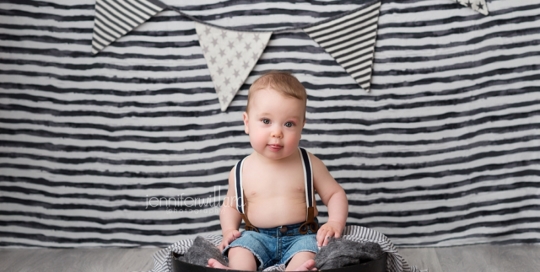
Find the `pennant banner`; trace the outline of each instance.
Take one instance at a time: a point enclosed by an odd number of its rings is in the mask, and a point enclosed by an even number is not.
[[[225,111],[266,48],[272,32],[245,32],[230,30],[205,23],[173,7],[168,6],[158,0],[134,0],[130,1],[112,0],[97,0],[95,7],[96,11],[92,44],[92,51],[95,55],[114,41],[140,25],[150,18],[166,8],[171,8],[194,20],[200,44],[202,48],[220,104],[221,110]],[[302,29],[327,52],[344,68],[365,91],[369,92],[371,81],[374,55],[381,1],[376,1],[365,6],[341,16],[308,26]],[[486,0],[453,0],[485,15],[488,14]]]
[[[196,31],[199,37],[199,41],[210,72],[213,83],[218,96],[222,111],[225,111],[257,62],[265,49],[273,32],[257,32],[259,33],[234,31],[218,28],[196,22]]]
[[[457,2],[474,10],[484,15],[488,15],[489,13],[488,8],[487,10],[486,0],[454,0]]]
[[[379,12],[381,1],[362,8],[348,15],[310,27],[303,30],[333,57],[355,80],[363,89],[369,92],[372,72],[372,68],[377,31]]]
[[[150,18],[163,10],[166,6],[159,1],[137,0],[124,1],[116,0],[97,0],[95,6],[95,16],[93,32],[92,47],[92,53],[96,54],[102,50],[111,43],[142,24]]]

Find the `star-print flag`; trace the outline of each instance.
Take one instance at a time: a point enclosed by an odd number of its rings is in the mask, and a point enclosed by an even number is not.
[[[97,54],[111,43],[142,24],[147,20],[161,11],[167,6],[158,1],[148,0],[132,0],[128,1],[122,0],[97,0],[95,6],[95,14],[92,44],[92,53]]]
[[[486,0],[454,0],[457,2],[474,10],[484,15],[488,15],[489,13],[488,8],[487,10]]]
[[[273,32],[244,32],[228,30],[214,27],[196,22],[196,31],[199,37],[199,42],[208,66],[215,90],[216,90],[222,111],[225,111],[257,62],[265,49]]]
[[[347,15],[305,28],[304,31],[333,57],[355,80],[364,90],[369,91],[371,80],[375,44],[376,40],[379,12],[381,1],[375,3],[361,8]]]

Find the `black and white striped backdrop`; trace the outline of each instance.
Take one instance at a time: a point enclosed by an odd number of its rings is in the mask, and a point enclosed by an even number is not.
[[[302,145],[322,159],[349,196],[350,208],[348,223],[373,228],[385,234],[398,246],[442,246],[481,243],[539,243],[540,237],[540,1],[536,0],[488,0],[490,15],[486,17],[450,0],[382,0],[370,94],[365,92],[316,42],[299,30],[273,35],[266,50],[227,111],[222,114],[197,38],[193,21],[167,9],[92,57],[91,48],[95,0],[13,0],[0,2],[0,246],[76,247],[81,246],[163,246],[185,238],[220,232],[217,206],[224,194],[228,172],[236,161],[251,151],[240,120],[249,85],[259,74],[272,69],[290,70],[304,83],[309,93],[308,110]],[[359,7],[367,1],[327,1],[197,0],[175,1],[163,1],[207,22],[239,29],[276,30],[303,26]],[[323,222],[326,209],[321,208]]]

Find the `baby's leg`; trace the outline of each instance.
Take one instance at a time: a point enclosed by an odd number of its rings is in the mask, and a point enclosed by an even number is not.
[[[234,247],[229,249],[228,257],[229,259],[229,264],[232,269],[252,271],[256,271],[257,269],[256,261],[255,257],[251,251],[245,248],[241,247]]]
[[[213,258],[208,261],[208,266],[213,268],[242,270],[253,271],[257,270],[257,267],[255,257],[248,249],[241,247],[233,247],[228,250],[229,268],[223,265]]]
[[[294,255],[289,262],[289,263],[286,268],[286,271],[307,271],[316,270],[315,267],[315,263],[314,259],[315,257],[315,253],[305,251],[307,252],[299,252]]]

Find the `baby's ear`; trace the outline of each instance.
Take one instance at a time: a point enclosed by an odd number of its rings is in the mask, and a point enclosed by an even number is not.
[[[243,113],[244,129],[246,134],[249,134],[248,122],[249,120],[247,112],[245,112]]]

